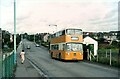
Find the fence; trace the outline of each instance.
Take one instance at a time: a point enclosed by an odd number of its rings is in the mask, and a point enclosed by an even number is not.
[[[14,52],[10,52],[12,53],[7,53],[3,54],[3,58],[2,69],[2,78],[4,79],[8,79],[13,76],[14,64]]]
[[[119,60],[120,62],[119,54],[119,50],[117,49],[102,49],[98,50],[97,62],[109,65],[113,66],[120,67],[120,63]]]

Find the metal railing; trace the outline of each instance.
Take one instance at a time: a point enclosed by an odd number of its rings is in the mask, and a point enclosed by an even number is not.
[[[10,52],[12,53],[7,53],[3,54],[3,58],[2,67],[2,78],[4,79],[8,79],[13,76],[14,68],[15,67],[14,62],[14,52]]]
[[[0,50],[0,79],[2,78],[2,55]]]

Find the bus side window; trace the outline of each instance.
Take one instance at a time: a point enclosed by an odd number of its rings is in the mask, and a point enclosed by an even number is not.
[[[67,44],[67,48],[66,46],[67,49],[65,50],[71,51],[72,49],[71,44]]]
[[[59,50],[59,46],[58,45],[54,45],[54,50]]]
[[[54,50],[54,45],[51,45],[51,50]]]
[[[62,33],[62,35],[65,35],[65,30],[63,30]]]
[[[59,46],[57,44],[56,46],[56,50],[59,50]]]
[[[63,50],[65,50],[65,44],[63,44]]]
[[[59,49],[59,50],[63,50],[63,45],[61,44],[58,45]]]
[[[62,31],[60,31],[60,36],[62,36]]]
[[[55,50],[55,45],[53,45],[53,50]]]

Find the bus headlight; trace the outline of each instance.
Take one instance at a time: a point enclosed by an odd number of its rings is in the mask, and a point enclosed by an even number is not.
[[[70,55],[70,52],[66,52],[66,55]]]
[[[69,51],[67,54],[70,55]]]
[[[80,55],[83,55],[83,52],[80,52]]]
[[[81,56],[81,53],[80,54]]]

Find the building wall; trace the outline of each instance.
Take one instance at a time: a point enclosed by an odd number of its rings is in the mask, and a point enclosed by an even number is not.
[[[46,42],[48,41],[48,38],[49,34],[47,34],[43,37],[43,41]]]

